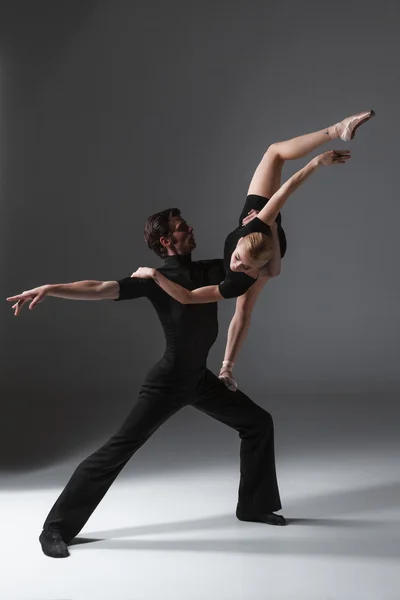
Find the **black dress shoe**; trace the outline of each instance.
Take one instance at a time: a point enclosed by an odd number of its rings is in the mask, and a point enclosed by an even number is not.
[[[237,509],[236,513],[237,519],[243,521],[256,522],[268,524],[272,525],[281,526],[287,525],[287,521],[282,515],[278,515],[274,513],[263,513],[257,514],[247,513]]]
[[[41,544],[43,553],[48,556],[54,558],[64,558],[70,555],[66,544],[62,538],[60,533],[52,531],[43,530],[39,537],[40,544]]]

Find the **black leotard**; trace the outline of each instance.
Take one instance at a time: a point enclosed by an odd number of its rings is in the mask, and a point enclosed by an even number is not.
[[[225,278],[219,285],[219,291],[224,298],[234,298],[246,293],[256,280],[243,272],[235,272],[230,269],[230,264],[231,256],[235,249],[240,238],[245,236],[253,232],[260,232],[266,235],[272,236],[271,228],[257,217],[244,226],[241,225],[243,219],[247,216],[249,211],[253,209],[260,211],[265,205],[269,199],[256,195],[249,195],[247,199],[239,219],[239,226],[226,237],[224,251],[224,266],[226,274]],[[281,225],[281,214],[279,213],[276,220],[278,224],[278,231],[281,253],[282,258],[286,251],[286,239],[284,231]]]

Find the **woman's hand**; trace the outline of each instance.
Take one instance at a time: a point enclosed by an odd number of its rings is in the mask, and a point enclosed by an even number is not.
[[[43,301],[43,300],[50,290],[50,285],[44,285],[39,287],[29,290],[23,292],[23,293],[5,299],[9,302],[17,301],[12,307],[14,310],[14,316],[18,316],[26,303],[30,302],[29,309],[32,310],[35,306],[37,304]]]
[[[221,368],[219,375],[219,378],[230,391],[234,392],[238,389],[238,385],[235,379],[232,374],[232,371],[226,368]]]
[[[345,164],[351,157],[350,150],[334,150],[328,151],[323,153],[317,157],[317,161],[319,165],[328,166],[334,164]]]
[[[154,279],[156,275],[156,269],[151,268],[147,267],[139,267],[136,271],[131,274],[131,278],[150,278]]]

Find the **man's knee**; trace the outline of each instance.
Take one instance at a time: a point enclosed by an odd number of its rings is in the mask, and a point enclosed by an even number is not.
[[[255,417],[254,422],[254,429],[260,434],[265,435],[269,435],[273,429],[273,419],[270,413],[264,409],[260,407],[260,409]]]
[[[273,429],[273,420],[272,416],[269,412],[262,408],[262,412],[260,416],[260,421],[261,425],[264,430],[269,430]]]

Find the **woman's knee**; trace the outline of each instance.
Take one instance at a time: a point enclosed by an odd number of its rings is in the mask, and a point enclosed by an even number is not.
[[[280,150],[280,146],[279,142],[275,142],[270,145],[266,151],[265,154],[270,160],[272,160],[277,163],[282,162],[283,164],[284,160],[281,155]]]

